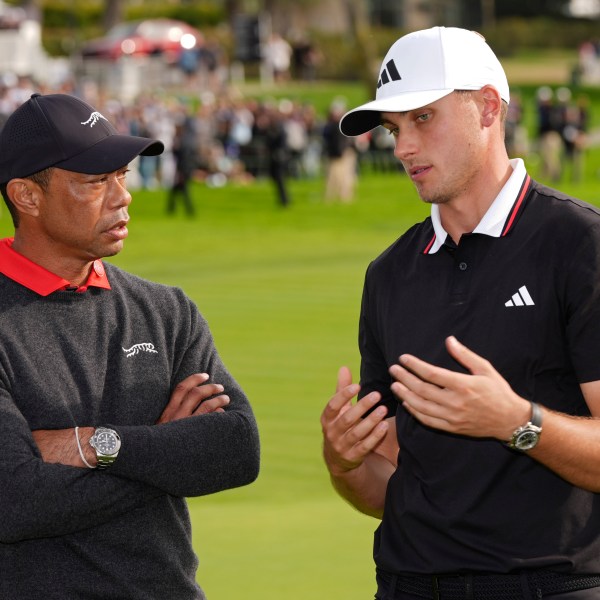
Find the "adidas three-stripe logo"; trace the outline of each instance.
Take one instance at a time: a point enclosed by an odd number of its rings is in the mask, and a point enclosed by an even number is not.
[[[385,67],[382,71],[377,86],[378,89],[383,85],[392,81],[397,81],[402,79],[392,59],[386,63]]]
[[[512,298],[505,303],[505,307],[510,307],[531,306],[535,305],[533,300],[526,287],[527,286],[523,286],[518,289],[517,293],[513,294]]]

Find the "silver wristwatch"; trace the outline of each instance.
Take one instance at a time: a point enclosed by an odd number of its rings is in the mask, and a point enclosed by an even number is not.
[[[538,404],[531,402],[532,412],[531,418],[529,422],[515,430],[508,444],[510,448],[521,451],[526,451],[535,447],[539,440],[542,430],[542,415],[541,410]]]
[[[104,427],[98,427],[89,441],[90,445],[95,449],[97,458],[97,468],[101,469],[105,469],[112,465],[117,458],[121,445],[121,439],[117,432],[111,429]]]

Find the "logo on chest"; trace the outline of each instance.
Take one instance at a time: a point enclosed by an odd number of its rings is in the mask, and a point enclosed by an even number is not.
[[[154,344],[147,342],[135,344],[131,347],[127,349],[122,346],[122,349],[125,353],[127,358],[135,356],[141,352],[150,353],[159,353],[155,348]]]
[[[515,307],[534,306],[535,304],[526,286],[521,286],[518,290],[505,304],[506,307]]]

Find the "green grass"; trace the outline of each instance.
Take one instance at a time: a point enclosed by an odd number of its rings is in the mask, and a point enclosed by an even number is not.
[[[113,262],[148,279],[181,286],[196,302],[209,321],[224,360],[246,390],[257,414],[262,440],[262,470],[258,481],[249,487],[188,501],[193,521],[194,543],[201,561],[198,578],[211,600],[282,600],[326,599],[363,600],[373,596],[372,534],[378,522],[355,512],[334,494],[321,459],[320,412],[333,391],[338,367],[346,363],[357,375],[359,359],[356,344],[358,311],[364,271],[370,260],[429,210],[418,199],[407,177],[397,174],[376,175],[367,173],[360,177],[356,201],[349,205],[322,203],[323,181],[290,181],[292,204],[286,211],[276,205],[274,190],[267,180],[251,185],[209,189],[197,184],[193,192],[198,215],[192,220],[179,215],[167,219],[164,213],[164,192],[134,192],[130,236],[122,253]],[[574,185],[563,182],[559,187],[591,202],[599,199],[600,156],[590,155],[585,183]],[[0,217],[0,234],[12,232],[6,209]]]

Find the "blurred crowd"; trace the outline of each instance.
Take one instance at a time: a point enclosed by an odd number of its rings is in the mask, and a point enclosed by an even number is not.
[[[196,96],[177,97],[150,93],[143,94],[128,105],[104,96],[98,88],[89,83],[66,82],[58,89],[44,89],[26,77],[8,77],[0,78],[0,123],[35,91],[71,93],[79,96],[99,109],[120,131],[161,139],[167,151],[159,157],[140,157],[132,168],[130,184],[133,188],[164,189],[167,193],[167,212],[175,212],[180,204],[187,214],[194,215],[194,206],[190,193],[190,182],[201,182],[210,187],[221,187],[229,183],[248,184],[257,179],[272,179],[275,201],[285,207],[291,202],[288,183],[290,179],[324,178],[323,197],[325,201],[351,202],[354,197],[357,178],[362,171],[393,171],[401,168],[393,154],[394,139],[382,127],[357,138],[347,138],[339,132],[338,123],[347,108],[343,98],[333,99],[328,115],[318,115],[313,105],[287,99],[260,101],[244,97],[229,87],[218,93],[206,92]],[[589,103],[585,95],[574,98],[569,89],[543,87],[538,90],[535,107],[524,107],[518,93],[513,93],[506,123],[506,142],[510,156],[535,157],[541,161],[541,175],[550,180],[559,180],[568,169],[574,181],[582,177],[589,119]],[[524,125],[525,110],[535,110],[536,136],[530,140]]]
[[[590,121],[590,99],[584,94],[574,95],[568,87],[563,86],[554,90],[548,86],[542,86],[537,89],[534,106],[535,134],[531,140],[523,124],[524,110],[519,93],[512,93],[507,117],[506,130],[506,144],[510,156],[527,156],[539,161],[541,177],[552,182],[557,182],[563,177],[568,177],[575,182],[583,179],[585,151],[591,142],[589,129]]]
[[[585,83],[592,84],[600,84],[600,39],[596,39],[588,40],[581,44],[578,51],[578,63],[573,73],[573,82],[576,86],[582,79]]]
[[[159,157],[139,157],[133,167],[129,181],[132,188],[161,189],[168,190],[167,210],[173,213],[180,202],[188,215],[195,213],[188,186],[191,181],[201,182],[210,187],[220,187],[232,182],[247,184],[257,179],[270,178],[273,182],[277,200],[283,207],[290,203],[288,184],[289,179],[305,179],[325,176],[327,180],[324,198],[331,201],[352,201],[358,169],[368,166],[380,170],[399,169],[390,149],[391,138],[383,132],[353,140],[342,136],[337,124],[346,107],[342,99],[334,100],[328,115],[318,115],[313,105],[286,99],[261,101],[241,96],[233,87],[221,89],[220,93],[205,92],[198,95],[181,97],[156,93],[141,94],[129,105],[105,96],[93,83],[66,82],[58,89],[48,89],[35,84],[29,77],[0,78],[0,123],[34,92],[48,93],[57,92],[75,94],[96,107],[121,131],[161,139],[165,145],[165,152]]]

